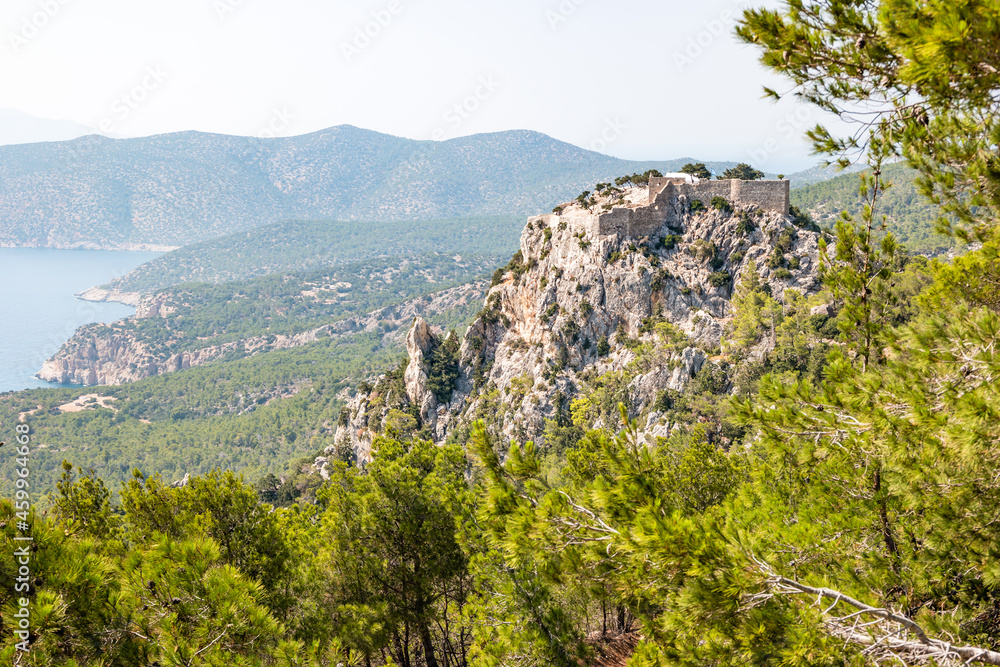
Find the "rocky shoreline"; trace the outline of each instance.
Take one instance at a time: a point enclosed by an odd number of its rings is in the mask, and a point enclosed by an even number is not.
[[[138,307],[143,295],[137,292],[130,292],[111,289],[111,290],[98,287],[91,287],[74,295],[81,300],[93,302],[114,302],[134,307]]]

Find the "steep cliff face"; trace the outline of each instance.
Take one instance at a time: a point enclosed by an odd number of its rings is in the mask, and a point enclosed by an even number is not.
[[[45,362],[36,376],[45,381],[88,386],[103,385],[118,385],[165,373],[178,371],[212,362],[239,351],[240,356],[249,356],[260,352],[301,346],[317,340],[321,337],[343,333],[346,327],[329,325],[296,335],[257,336],[237,341],[176,353],[165,352],[136,339],[134,332],[124,331],[108,332],[104,324],[79,329],[72,339],[52,358]]]
[[[566,412],[583,385],[605,375],[628,370],[627,402],[632,418],[644,415],[647,434],[664,436],[670,427],[651,406],[664,390],[680,392],[713,354],[718,354],[731,315],[733,288],[747,271],[756,271],[778,300],[790,288],[806,296],[817,290],[818,233],[797,227],[795,219],[751,206],[709,207],[681,196],[659,211],[663,224],[647,237],[635,238],[623,233],[595,235],[594,212],[603,208],[602,200],[564,206],[561,215],[530,217],[521,237],[520,250],[508,266],[496,274],[484,308],[461,341],[457,379],[447,401],[432,395],[419,379],[426,372],[427,324],[418,318],[411,327],[405,398],[397,406],[373,398],[384,392],[386,378],[353,400],[342,433],[344,447],[370,446],[375,434],[383,431],[390,409],[409,410],[424,435],[441,442],[479,417],[489,417],[505,440],[542,437],[547,422]],[[614,201],[638,208],[648,204],[634,195]]]

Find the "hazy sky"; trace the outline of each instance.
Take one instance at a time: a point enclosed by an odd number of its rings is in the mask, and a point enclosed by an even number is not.
[[[44,117],[72,120],[117,136],[135,136],[190,129],[242,135],[294,135],[344,123],[420,140],[518,128],[533,129],[587,148],[629,159],[666,159],[685,156],[746,161],[772,172],[789,172],[816,164],[800,135],[822,118],[818,112],[789,101],[776,104],[761,98],[761,85],[782,86],[757,64],[757,52],[738,43],[731,32],[744,5],[776,5],[775,0],[613,0],[85,0],[5,0],[0,7],[0,105]]]

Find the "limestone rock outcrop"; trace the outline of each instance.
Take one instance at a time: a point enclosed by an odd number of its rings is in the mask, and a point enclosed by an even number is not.
[[[618,199],[630,208],[646,208],[632,217],[660,216],[661,223],[641,238],[622,232],[599,234],[595,217],[612,205],[569,203],[558,214],[530,217],[520,239],[520,250],[508,266],[496,274],[483,309],[462,338],[458,379],[446,405],[439,405],[427,388],[427,323],[418,317],[408,335],[409,364],[405,372],[408,407],[418,406],[424,435],[441,442],[479,417],[488,416],[502,439],[538,439],[545,431],[546,423],[566,408],[588,378],[628,370],[632,419],[644,415],[646,437],[664,436],[671,428],[651,406],[662,391],[680,392],[719,349],[732,309],[733,291],[746,272],[754,270],[779,302],[788,289],[807,296],[818,291],[818,232],[797,226],[795,218],[754,205],[711,206],[679,196],[653,209],[647,198]],[[650,368],[634,369],[637,346],[656,338],[650,327],[664,321],[688,339],[659,352]],[[359,394],[349,405],[352,427],[373,438],[380,420],[368,411],[377,392]],[[363,426],[357,422],[360,414],[369,415]]]
[[[435,340],[427,321],[422,317],[417,317],[407,334],[406,345],[409,362],[404,374],[404,380],[407,396],[412,404],[419,406],[421,420],[426,423],[436,421],[437,399],[433,392],[429,391],[427,385],[429,369],[429,356],[435,344]]]

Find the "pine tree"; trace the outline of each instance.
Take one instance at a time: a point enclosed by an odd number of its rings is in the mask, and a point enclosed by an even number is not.
[[[711,179],[711,172],[709,171],[704,163],[686,163],[680,170],[681,173],[690,174],[702,179]]]
[[[337,636],[368,659],[387,650],[399,666],[409,665],[421,659],[424,665],[465,664],[467,632],[459,615],[469,587],[466,558],[457,541],[456,504],[461,504],[466,493],[463,475],[466,460],[460,448],[451,446],[438,448],[426,440],[403,443],[382,438],[375,443],[378,454],[366,469],[339,467],[320,496],[327,506],[322,519],[322,548],[318,561],[325,574],[321,579]],[[442,635],[439,628],[452,629]]]
[[[851,135],[838,137],[821,125],[808,132],[816,150],[845,165],[865,155],[871,135],[880,138],[892,155],[904,159],[919,172],[918,187],[941,208],[940,229],[966,240],[990,238],[1000,210],[1000,171],[994,146],[1000,130],[1000,101],[994,92],[1000,87],[1000,53],[996,48],[996,36],[1000,30],[1000,5],[994,0],[973,0],[958,3],[916,2],[912,0],[807,0],[786,3],[783,9],[759,9],[746,11],[736,33],[761,50],[761,62],[792,82],[791,94],[854,125]],[[777,99],[784,94],[765,88],[765,92]]]
[[[734,167],[728,168],[719,176],[719,180],[735,179],[744,180],[759,180],[764,178],[765,174],[761,171],[754,168],[750,165],[745,163],[740,163]]]

